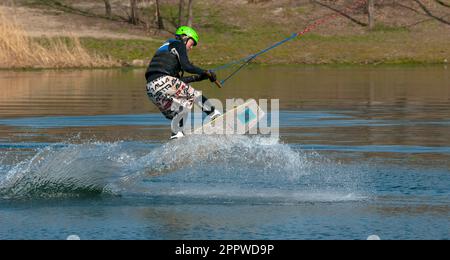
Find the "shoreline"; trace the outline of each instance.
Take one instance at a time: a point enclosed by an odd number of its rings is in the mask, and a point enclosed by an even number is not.
[[[65,9],[60,10],[53,5],[43,1],[32,4],[28,1],[18,0],[17,7],[10,7],[0,4],[0,15],[4,9],[3,27],[9,23],[8,34],[3,34],[3,40],[18,50],[13,53],[6,53],[5,58],[0,70],[81,69],[145,68],[156,50],[170,37],[176,26],[170,23],[170,14],[178,12],[179,5],[167,2],[162,5],[162,12],[165,16],[166,30],[159,31],[151,26],[146,28],[106,19],[102,15],[105,6],[100,2],[84,1],[72,1],[69,5],[73,10],[92,11],[92,17],[71,12]],[[362,66],[422,66],[447,65],[450,60],[450,37],[448,25],[434,20],[423,20],[423,15],[395,6],[381,5],[377,7],[376,25],[370,30],[347,19],[338,18],[294,39],[258,57],[252,64],[264,66],[331,66],[335,67]],[[201,42],[189,56],[191,61],[203,67],[209,67],[234,61],[258,52],[292,35],[292,33],[306,27],[318,18],[330,14],[330,10],[311,3],[293,5],[283,1],[257,4],[224,2],[219,4],[223,13],[210,13],[210,7],[217,6],[217,1],[205,0],[203,4],[194,4],[194,14],[199,15],[194,18],[194,26],[201,36]],[[23,41],[13,46],[10,35],[22,35]],[[353,18],[359,21],[367,20],[365,12],[354,13]],[[153,13],[152,6],[142,7],[142,12]],[[34,55],[37,49],[43,49],[46,55]],[[116,14],[120,14],[119,9],[120,5],[116,5]],[[439,8],[434,8],[433,12],[438,14]],[[71,26],[67,25],[66,20],[72,21]],[[70,53],[77,49],[79,53]],[[7,46],[6,51],[13,49]]]
[[[247,66],[248,68],[257,67],[293,67],[316,68],[398,68],[396,67],[405,68],[410,67],[414,68],[419,67],[436,67],[441,66],[445,68],[450,64],[443,62],[440,63],[436,62],[407,62],[403,63],[362,63],[364,64],[356,63],[324,63],[320,64],[318,63],[314,64],[296,63],[253,63]],[[46,71],[50,71],[95,70],[134,70],[145,69],[147,68],[147,64],[144,66],[135,66],[129,65],[105,67],[71,67],[57,68],[59,67],[39,68],[28,67],[20,68],[0,68],[0,72],[23,72]],[[224,65],[225,64],[198,63],[200,67],[208,68],[210,66],[211,69]]]
[[[445,52],[433,51],[431,46],[414,53],[405,52],[397,45],[382,49],[373,46],[377,42],[367,41],[344,42],[305,39],[301,44],[284,46],[260,57],[253,61],[251,65],[270,66],[331,66],[335,67],[348,66],[423,66],[446,65],[450,63]],[[92,38],[79,38],[80,46],[93,57],[100,57],[114,61],[115,65],[99,66],[53,66],[49,64],[44,67],[35,66],[13,67],[2,66],[0,70],[37,70],[48,69],[52,70],[67,69],[109,69],[132,68],[146,68],[154,52],[164,40],[162,37],[159,41],[139,40],[122,40],[104,38],[100,39]],[[245,52],[239,51],[242,46],[249,46],[246,41],[235,42],[233,46],[222,46],[219,40],[215,41],[208,40],[190,55],[190,60],[202,67],[219,66],[240,59],[267,47],[265,43],[257,46],[250,46]],[[48,41],[48,38],[33,38],[33,42]],[[55,40],[68,40],[64,37],[54,37]],[[326,44],[326,48],[318,48],[314,46]]]

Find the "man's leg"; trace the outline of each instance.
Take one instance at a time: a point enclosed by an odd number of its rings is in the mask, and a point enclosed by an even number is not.
[[[175,115],[172,120],[171,126],[172,134],[170,139],[178,139],[184,137],[184,127],[185,117],[187,114],[182,111],[181,111]]]
[[[175,86],[176,92],[172,94],[172,102],[171,111],[177,111],[172,124],[172,131],[174,136],[183,135],[183,128],[185,121],[184,117],[187,116],[192,107],[194,103],[201,107],[203,112],[209,116],[211,120],[215,119],[218,116],[222,114],[213,107],[207,99],[201,92],[196,90],[189,85],[175,78],[172,83]]]
[[[188,111],[184,106],[189,106],[189,100],[183,100],[186,98],[178,92],[181,84],[176,78],[166,76],[147,84],[147,89],[148,95],[151,101],[159,108],[162,113],[167,119],[172,120],[171,129],[172,127],[172,135],[171,139],[180,138],[184,136],[183,131],[184,122],[183,117],[184,117],[183,112]],[[191,104],[193,103],[191,100]]]
[[[207,114],[208,116],[214,112],[215,108],[214,106],[210,105],[207,98],[203,95],[201,97],[201,102],[200,107],[201,107],[203,112]]]
[[[213,119],[220,115],[221,115],[221,113],[215,109],[215,107],[211,105],[207,98],[203,95],[200,96],[202,97],[197,98],[196,101],[197,105],[199,105],[202,109],[202,110],[206,115],[211,117],[211,119]]]

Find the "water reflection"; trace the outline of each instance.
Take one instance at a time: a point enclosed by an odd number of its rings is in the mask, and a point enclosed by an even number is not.
[[[122,191],[123,198],[107,197],[105,201],[98,201],[100,194],[80,201],[73,207],[45,200],[42,209],[34,203],[22,207],[13,201],[2,202],[0,233],[1,238],[59,238],[68,225],[76,228],[70,232],[88,238],[206,238],[290,239],[309,238],[365,238],[375,230],[384,238],[448,238],[448,197],[450,156],[450,73],[443,67],[338,68],[279,66],[275,67],[254,67],[241,73],[220,90],[205,82],[197,85],[208,97],[229,98],[280,98],[281,141],[272,144],[244,138],[220,143],[200,137],[189,143],[168,143],[169,123],[147,99],[142,70],[121,70],[0,72],[0,176],[19,176],[32,172],[36,178],[27,178],[20,190],[34,188],[37,184],[55,184],[58,192],[80,176],[86,176],[80,182],[84,194],[93,177],[103,181],[107,176],[138,175],[152,167],[178,162],[189,154],[195,163],[165,175],[149,177],[134,187]],[[211,143],[228,148],[228,152],[195,154],[195,150],[203,150]],[[287,170],[292,174],[281,174]]]
[[[281,111],[281,132],[284,142],[295,144],[337,146],[361,146],[370,145],[387,146],[450,147],[450,71],[442,67],[360,67],[338,68],[290,66],[251,67],[228,82],[224,89],[218,89],[205,82],[196,85],[197,89],[202,89],[207,96],[224,100],[228,98],[280,98]],[[104,141],[135,139],[164,140],[170,124],[147,99],[144,87],[143,70],[115,70],[21,71],[0,71],[0,133],[3,140],[48,142],[66,139],[76,134]]]
[[[85,115],[108,114],[142,113],[151,111],[156,112],[146,99],[145,83],[142,77],[142,71],[136,70],[97,70],[91,71],[81,70],[73,71],[56,71],[0,72],[0,85],[2,90],[0,94],[0,116],[32,116],[55,115]]]
[[[224,89],[219,90],[204,82],[196,86],[210,97],[217,97],[223,100],[227,98],[280,98],[281,108],[289,110],[296,109],[330,108],[337,109],[354,108],[367,109],[379,116],[389,117],[393,111],[397,116],[410,119],[419,118],[438,118],[447,117],[449,113],[450,91],[450,72],[442,67],[359,68],[338,68],[280,66],[276,67],[254,67],[243,72],[228,82]],[[158,111],[147,100],[144,85],[143,70],[75,70],[73,71],[38,71],[18,72],[4,71],[0,72],[0,116],[59,115],[78,115],[144,113]]]

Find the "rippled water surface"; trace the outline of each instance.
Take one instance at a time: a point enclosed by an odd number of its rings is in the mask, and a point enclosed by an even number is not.
[[[241,73],[220,90],[203,83],[194,85],[208,96],[224,100],[228,98],[280,99],[280,138],[265,136],[193,136],[169,143],[170,124],[146,98],[143,70],[121,70],[0,72],[0,239],[64,239],[73,233],[84,239],[365,239],[374,233],[384,239],[450,239],[450,71],[444,67],[337,68],[290,67],[254,67]]]

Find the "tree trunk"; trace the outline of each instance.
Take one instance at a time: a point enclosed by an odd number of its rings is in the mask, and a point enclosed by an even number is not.
[[[160,9],[160,4],[159,0],[155,0],[156,4],[156,11],[155,15],[159,31],[160,30],[164,30],[164,24],[161,16]]]
[[[110,2],[110,0],[104,0],[105,6],[105,12],[106,16],[110,19],[112,18],[112,10]]]
[[[190,27],[192,27],[193,23],[193,2],[194,2],[193,0],[189,0],[188,7],[188,20],[187,25]]]
[[[376,0],[368,0],[368,8],[367,6],[368,14],[368,18],[369,28],[370,30],[374,29],[375,25],[375,19],[374,14],[375,8],[374,1]]]
[[[179,0],[179,10],[178,27],[179,27],[183,25],[184,25],[184,21],[183,17],[184,18],[183,14],[184,8],[184,0]]]
[[[131,11],[130,18],[130,23],[137,25],[139,21],[138,12],[137,4],[137,0],[130,0]]]

